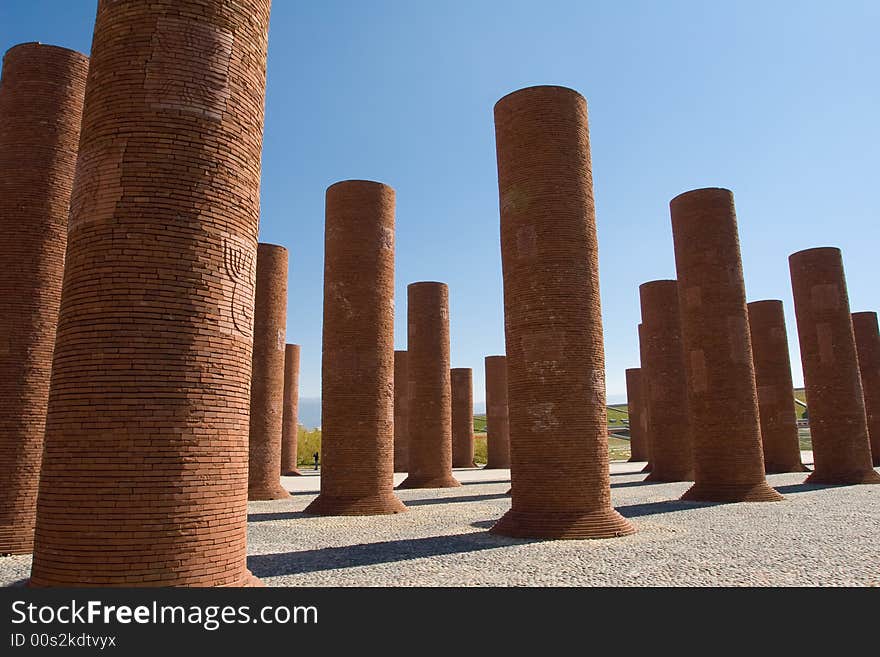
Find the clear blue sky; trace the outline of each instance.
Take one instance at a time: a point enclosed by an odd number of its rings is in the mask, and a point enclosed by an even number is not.
[[[383,181],[397,189],[396,346],[406,348],[406,284],[417,280],[441,280],[450,284],[453,367],[474,367],[476,401],[484,399],[483,356],[504,352],[497,185],[492,114],[494,101],[514,89],[536,84],[560,84],[577,89],[588,99],[597,212],[609,400],[625,398],[624,368],[637,366],[638,285],[647,280],[675,277],[668,201],[680,192],[699,187],[724,186],[735,192],[749,301],[776,297],[786,301],[795,384],[802,383],[787,262],[789,253],[814,246],[835,245],[843,250],[853,311],[880,308],[878,285],[878,203],[880,2],[864,2],[544,1],[274,1],[272,10],[262,191],[261,240],[286,245],[290,251],[288,341],[302,344],[301,393],[306,398],[320,395],[324,190],[335,181],[358,177]],[[92,0],[1,0],[0,47],[36,40],[89,52],[96,2]]]

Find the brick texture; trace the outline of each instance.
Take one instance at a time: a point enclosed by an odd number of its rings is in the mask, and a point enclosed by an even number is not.
[[[658,280],[642,284],[639,289],[642,319],[642,337],[646,344],[646,371],[650,373],[646,380],[644,404],[648,404],[652,430],[651,472],[645,481],[669,482],[694,480],[692,430],[688,409],[688,399],[679,308],[678,282],[674,280]]]
[[[449,361],[450,357],[448,289],[446,284],[437,282],[417,282],[408,285],[408,354],[407,358],[409,413],[408,433],[409,441],[409,475],[398,488],[436,488],[461,486],[452,473],[451,392]]]
[[[284,380],[282,426],[281,453],[281,474],[285,476],[298,476],[302,473],[297,469],[298,427],[298,412],[300,345],[286,343],[284,361]]]
[[[642,462],[647,461],[647,451],[644,436],[644,427],[642,415],[643,397],[643,381],[641,368],[632,368],[625,371],[627,394],[627,400],[630,440],[631,454],[630,462]]]
[[[259,218],[259,191],[269,10],[269,0],[153,0],[146,2],[99,0],[69,222],[68,242],[47,416],[44,454],[38,501],[31,584],[41,586],[219,586],[257,583],[246,567],[248,444],[255,264]]]
[[[333,184],[326,192],[322,382],[321,492],[306,509],[306,513],[325,515],[376,515],[404,512],[406,508],[393,492],[393,446],[394,360],[393,356],[395,191],[390,187],[378,182],[351,180]]]
[[[283,413],[288,263],[288,250],[275,244],[259,243],[257,250],[250,413],[248,488],[248,500],[289,499],[289,493],[280,483]]]
[[[647,341],[644,326],[641,322],[638,326],[638,333],[642,376],[641,417],[641,424],[647,462],[641,472],[646,473],[651,471],[651,443],[652,439],[649,408],[648,400],[644,393],[647,379],[649,375],[647,365],[649,359],[647,353]]]
[[[796,416],[793,402],[794,396],[786,328],[782,300],[763,300],[747,304],[759,409],[761,432],[765,469],[767,473],[801,472],[809,470],[802,464],[799,442]]]
[[[600,538],[629,534],[636,530],[611,507],[603,342],[598,273],[598,258],[586,100],[574,90],[543,85],[519,90],[500,99],[494,108],[499,186],[511,453],[512,507],[490,531],[507,536],[542,538]]]
[[[406,472],[408,468],[408,443],[407,436],[408,414],[408,399],[407,390],[408,386],[407,351],[398,349],[394,354],[394,472]]]
[[[485,356],[485,375],[487,419],[487,469],[505,469],[510,468],[509,416],[508,407],[507,384],[507,367],[506,356]]]
[[[872,455],[872,462],[875,467],[880,466],[880,332],[878,332],[878,318],[876,312],[861,312],[852,314],[852,318],[866,412],[867,423]]]
[[[452,447],[452,468],[467,468],[476,467],[474,460],[473,399],[473,377],[471,368],[452,368],[450,374],[451,389]]]
[[[775,501],[783,498],[766,483],[761,442],[757,396],[750,341],[743,275],[733,194],[727,189],[710,188],[685,192],[670,201],[684,351],[688,386],[688,403],[693,431],[695,485],[681,499],[716,502]]]
[[[61,291],[71,187],[73,183],[85,85],[89,59],[80,53],[53,46],[28,43],[13,47],[5,54],[0,82],[0,226],[4,235],[0,243],[0,301],[3,311],[0,321],[0,554],[23,554],[32,552],[36,505],[52,357]]]
[[[838,248],[824,247],[800,251],[789,256],[789,263],[809,417],[815,470],[806,480],[811,483],[837,484],[880,483],[880,475],[873,470],[866,415],[853,327],[841,253]]]

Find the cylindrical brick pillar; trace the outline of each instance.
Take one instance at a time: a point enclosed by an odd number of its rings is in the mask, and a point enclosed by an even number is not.
[[[299,476],[303,474],[297,469],[298,453],[298,412],[300,345],[286,343],[284,361],[283,411],[282,418],[281,467],[281,475],[286,476]]]
[[[408,387],[407,350],[395,350],[394,355],[394,472],[408,472],[408,445],[407,436],[408,414],[408,398],[407,391]]]
[[[873,470],[864,400],[841,252],[836,247],[810,249],[791,254],[789,262],[808,409],[815,470],[805,481],[812,483],[836,484],[880,483],[880,475]]]
[[[692,430],[695,484],[681,499],[718,502],[775,501],[783,498],[766,483],[762,450],[756,389],[749,333],[744,283],[733,195],[728,189],[708,188],[682,193],[670,202],[681,319],[682,341],[687,372],[688,404]],[[652,426],[656,423],[652,406]]]
[[[409,420],[408,426],[409,462],[408,476],[398,488],[436,488],[461,486],[452,474],[451,391],[449,361],[450,357],[448,288],[446,284],[435,282],[417,282],[408,285],[408,354],[407,358],[408,378]]]
[[[288,253],[285,247],[259,242],[257,252],[250,418],[248,500],[287,499],[290,493],[280,484],[284,383],[287,298]]]
[[[71,188],[73,182],[88,63],[86,56],[68,49],[28,42],[12,48],[5,54],[0,82],[0,231],[0,305],[4,309],[0,321],[0,528],[0,554],[23,554],[32,552],[36,506],[52,358],[61,290]]]
[[[611,507],[603,341],[598,278],[598,259],[586,101],[579,93],[563,87],[543,86],[519,90],[500,99],[494,108],[501,217],[501,236],[511,449],[512,507],[491,530],[495,533],[518,537],[551,538],[594,538],[619,536],[636,530]]]
[[[331,185],[326,191],[322,376],[321,492],[304,512],[321,515],[375,515],[403,512],[406,508],[393,492],[394,422],[394,259],[395,193],[392,187],[373,181],[349,180]]]
[[[643,391],[642,368],[630,368],[625,371],[627,394],[627,403],[631,453],[630,462],[647,462],[647,452],[644,440],[642,417]]]
[[[469,468],[476,467],[474,460],[473,390],[472,368],[452,368],[450,374],[451,387],[452,447],[452,468]]]
[[[793,401],[794,396],[786,328],[782,300],[764,300],[747,304],[758,401],[765,471],[769,473],[800,472],[809,470],[802,464],[798,435],[797,420]]]
[[[875,467],[880,466],[880,332],[878,332],[878,318],[876,312],[861,312],[852,314],[852,318],[866,412],[867,423],[872,455],[872,462]]]
[[[66,586],[212,586],[256,583],[246,567],[248,436],[255,273],[269,0],[153,0],[149,2],[98,1],[70,216],[66,262],[53,363],[35,536],[31,584]]]
[[[643,473],[647,473],[651,471],[651,431],[647,390],[649,375],[647,365],[648,360],[647,351],[647,341],[644,326],[641,322],[638,326],[639,351],[640,355],[642,388],[641,402],[641,425],[647,463],[641,471]]]
[[[508,411],[507,370],[506,356],[485,356],[486,409],[487,413],[487,462],[485,468],[490,469],[506,469],[510,467],[509,415]]]
[[[649,373],[645,388],[645,402],[649,408],[652,431],[651,473],[645,481],[669,482],[694,480],[692,432],[688,411],[688,394],[681,334],[678,286],[677,280],[658,280],[642,284],[639,289],[642,319],[642,336],[645,342],[646,369]]]

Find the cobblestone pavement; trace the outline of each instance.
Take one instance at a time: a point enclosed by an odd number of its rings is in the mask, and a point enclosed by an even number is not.
[[[306,476],[283,478],[284,485],[292,492],[291,499],[249,503],[249,568],[269,586],[715,586],[761,585],[838,586],[880,585],[880,486],[821,487],[803,484],[805,473],[770,475],[767,480],[785,496],[784,502],[719,505],[676,501],[690,484],[643,484],[640,463],[611,463],[614,506],[637,526],[638,533],[627,537],[594,541],[533,541],[493,536],[486,531],[509,507],[509,470],[456,469],[455,476],[464,484],[461,488],[398,490],[409,512],[391,516],[355,517],[311,517],[301,512],[319,491],[319,477],[306,469]],[[30,556],[0,557],[0,584],[11,584],[28,576]],[[396,483],[406,476],[398,473]]]

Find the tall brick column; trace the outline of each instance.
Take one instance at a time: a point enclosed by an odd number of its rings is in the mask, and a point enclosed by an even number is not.
[[[641,472],[646,473],[651,471],[651,443],[652,437],[647,392],[649,377],[647,363],[649,359],[647,353],[647,341],[644,326],[641,322],[638,326],[639,348],[641,368],[642,389],[641,402],[641,424],[645,447],[647,462]]]
[[[450,373],[451,377],[451,386],[452,450],[452,468],[469,468],[476,467],[474,460],[473,390],[472,368],[453,368]]]
[[[298,410],[300,350],[300,345],[294,344],[285,344],[282,428],[281,459],[281,474],[285,476],[298,476],[302,473],[297,469],[298,453]]]
[[[452,474],[451,391],[449,362],[450,358],[448,289],[446,284],[435,282],[417,282],[408,285],[408,354],[407,358],[409,413],[408,435],[409,441],[409,475],[398,488],[436,488],[461,486]]]
[[[371,181],[349,180],[331,185],[326,191],[322,376],[321,490],[319,496],[305,509],[306,513],[322,515],[375,515],[403,512],[406,508],[393,492],[394,422],[394,260],[395,192],[390,186]]]
[[[269,0],[154,0],[144,3],[101,0],[98,4],[69,223],[68,244],[52,374],[37,514],[31,584],[42,586],[217,586],[256,583],[246,567],[246,534],[249,400],[267,38],[270,4]]]
[[[258,243],[257,255],[252,370],[249,445],[248,500],[288,499],[290,493],[280,484],[284,384],[288,259],[287,249],[278,245]]]
[[[878,318],[876,312],[860,312],[852,314],[853,327],[861,378],[872,457],[872,462],[875,467],[880,466],[880,332],[878,332]]]
[[[510,455],[509,422],[507,387],[507,369],[506,356],[485,356],[486,407],[487,411],[487,462],[485,468],[490,469],[505,469],[510,468]]]
[[[808,470],[802,463],[801,458],[796,415],[793,401],[794,395],[786,328],[782,300],[763,300],[747,304],[759,409],[761,434],[766,473],[802,472]]]
[[[74,174],[88,63],[86,56],[68,49],[28,42],[12,48],[5,54],[0,82],[0,228],[4,237],[0,241],[0,384],[0,554],[23,554],[32,552],[36,506],[52,358],[63,273],[69,203]]]
[[[407,350],[395,350],[394,355],[394,472],[406,472],[408,468],[408,443],[407,436],[408,414],[408,397],[407,393],[408,385]]]
[[[494,109],[499,184],[511,451],[512,507],[490,531],[507,536],[545,538],[598,538],[634,533],[634,527],[611,507],[603,341],[598,278],[598,260],[586,100],[573,89],[543,85],[519,90],[500,99]]]
[[[658,280],[642,284],[639,288],[642,318],[642,337],[646,345],[645,356],[648,375],[644,398],[649,410],[652,431],[651,472],[646,481],[668,482],[693,480],[694,473],[692,431],[688,409],[688,394],[682,340],[677,280]]]
[[[808,409],[815,471],[805,480],[812,483],[836,484],[880,483],[880,475],[873,470],[865,407],[852,321],[841,253],[838,248],[824,247],[800,251],[791,255],[789,261]]]
[[[682,340],[687,371],[688,403],[693,433],[695,484],[681,499],[717,502],[775,501],[783,498],[766,483],[743,275],[733,194],[727,189],[708,188],[686,192],[674,198],[670,203],[682,327]]]
[[[630,368],[625,371],[627,392],[627,402],[631,452],[631,457],[628,461],[641,462],[647,461],[647,449],[644,441],[642,412],[643,398],[643,381],[641,368]]]

